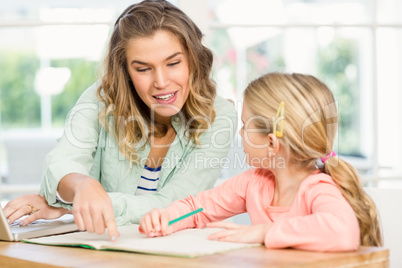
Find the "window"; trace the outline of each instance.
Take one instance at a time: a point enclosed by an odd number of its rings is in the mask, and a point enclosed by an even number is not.
[[[207,45],[214,51],[216,64],[214,70],[214,75],[220,94],[239,100],[247,83],[263,73],[274,71],[299,72],[313,74],[325,82],[333,92],[337,101],[340,119],[336,150],[356,167],[363,177],[366,185],[402,187],[402,157],[400,153],[402,146],[400,139],[402,128],[399,123],[402,119],[402,109],[399,103],[402,99],[402,78],[400,78],[402,53],[399,48],[402,44],[402,20],[397,11],[402,9],[402,2],[395,0],[378,1],[374,0],[354,0],[350,1],[328,0],[274,0],[270,1],[256,0],[243,1],[239,0],[205,0],[208,20],[206,28]]]

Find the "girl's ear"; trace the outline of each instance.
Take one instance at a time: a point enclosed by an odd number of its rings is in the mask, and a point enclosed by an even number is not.
[[[278,137],[274,134],[273,133],[269,133],[268,136],[268,149],[270,152],[275,154],[278,153],[279,149],[280,149],[280,145]]]

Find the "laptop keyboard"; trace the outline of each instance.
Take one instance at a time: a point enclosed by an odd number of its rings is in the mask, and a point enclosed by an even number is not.
[[[10,224],[10,227],[18,227],[20,228],[32,226],[36,226],[41,225],[47,223],[43,221],[35,221],[25,226],[20,226],[19,223],[21,220],[18,220]]]
[[[24,226],[20,226],[19,223],[27,217],[23,217],[14,222],[9,224],[9,228],[14,235],[15,239],[21,239],[23,235],[26,239],[28,237],[49,235],[54,234],[66,232],[76,231],[78,229],[74,223],[73,215],[69,214],[64,215],[58,219],[52,220],[41,219],[33,222]]]
[[[10,225],[11,232],[15,234],[24,233],[34,231],[38,231],[44,229],[49,229],[47,228],[58,226],[51,222],[44,220],[38,220],[33,222],[29,224],[24,226],[20,226],[19,223],[20,220],[17,220],[17,221],[11,224]]]

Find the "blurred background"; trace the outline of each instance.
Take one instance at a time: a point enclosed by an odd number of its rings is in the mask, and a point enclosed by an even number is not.
[[[339,110],[340,120],[336,151],[358,168],[365,185],[386,188],[402,188],[402,104],[402,15],[402,0],[284,0],[171,0],[193,19],[205,34],[205,45],[212,49],[215,56],[213,75],[218,87],[218,94],[234,101],[240,113],[242,93],[248,82],[264,73],[274,71],[300,72],[313,74],[326,83],[334,93]],[[103,57],[110,32],[116,18],[127,6],[138,1],[117,0],[113,1],[97,0],[18,0],[12,1],[0,0],[0,196],[3,201],[22,194],[38,191],[41,178],[43,161],[46,153],[55,146],[57,138],[62,134],[64,121],[67,114],[83,91],[96,81],[98,66]],[[223,180],[247,168],[242,161],[234,161],[222,171]],[[230,158],[242,153],[240,140],[236,138]]]

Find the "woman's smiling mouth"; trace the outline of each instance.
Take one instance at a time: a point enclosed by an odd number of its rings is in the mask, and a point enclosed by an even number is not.
[[[163,94],[153,95],[153,96],[159,104],[171,104],[175,101],[177,97],[177,91],[169,93],[165,94]]]

